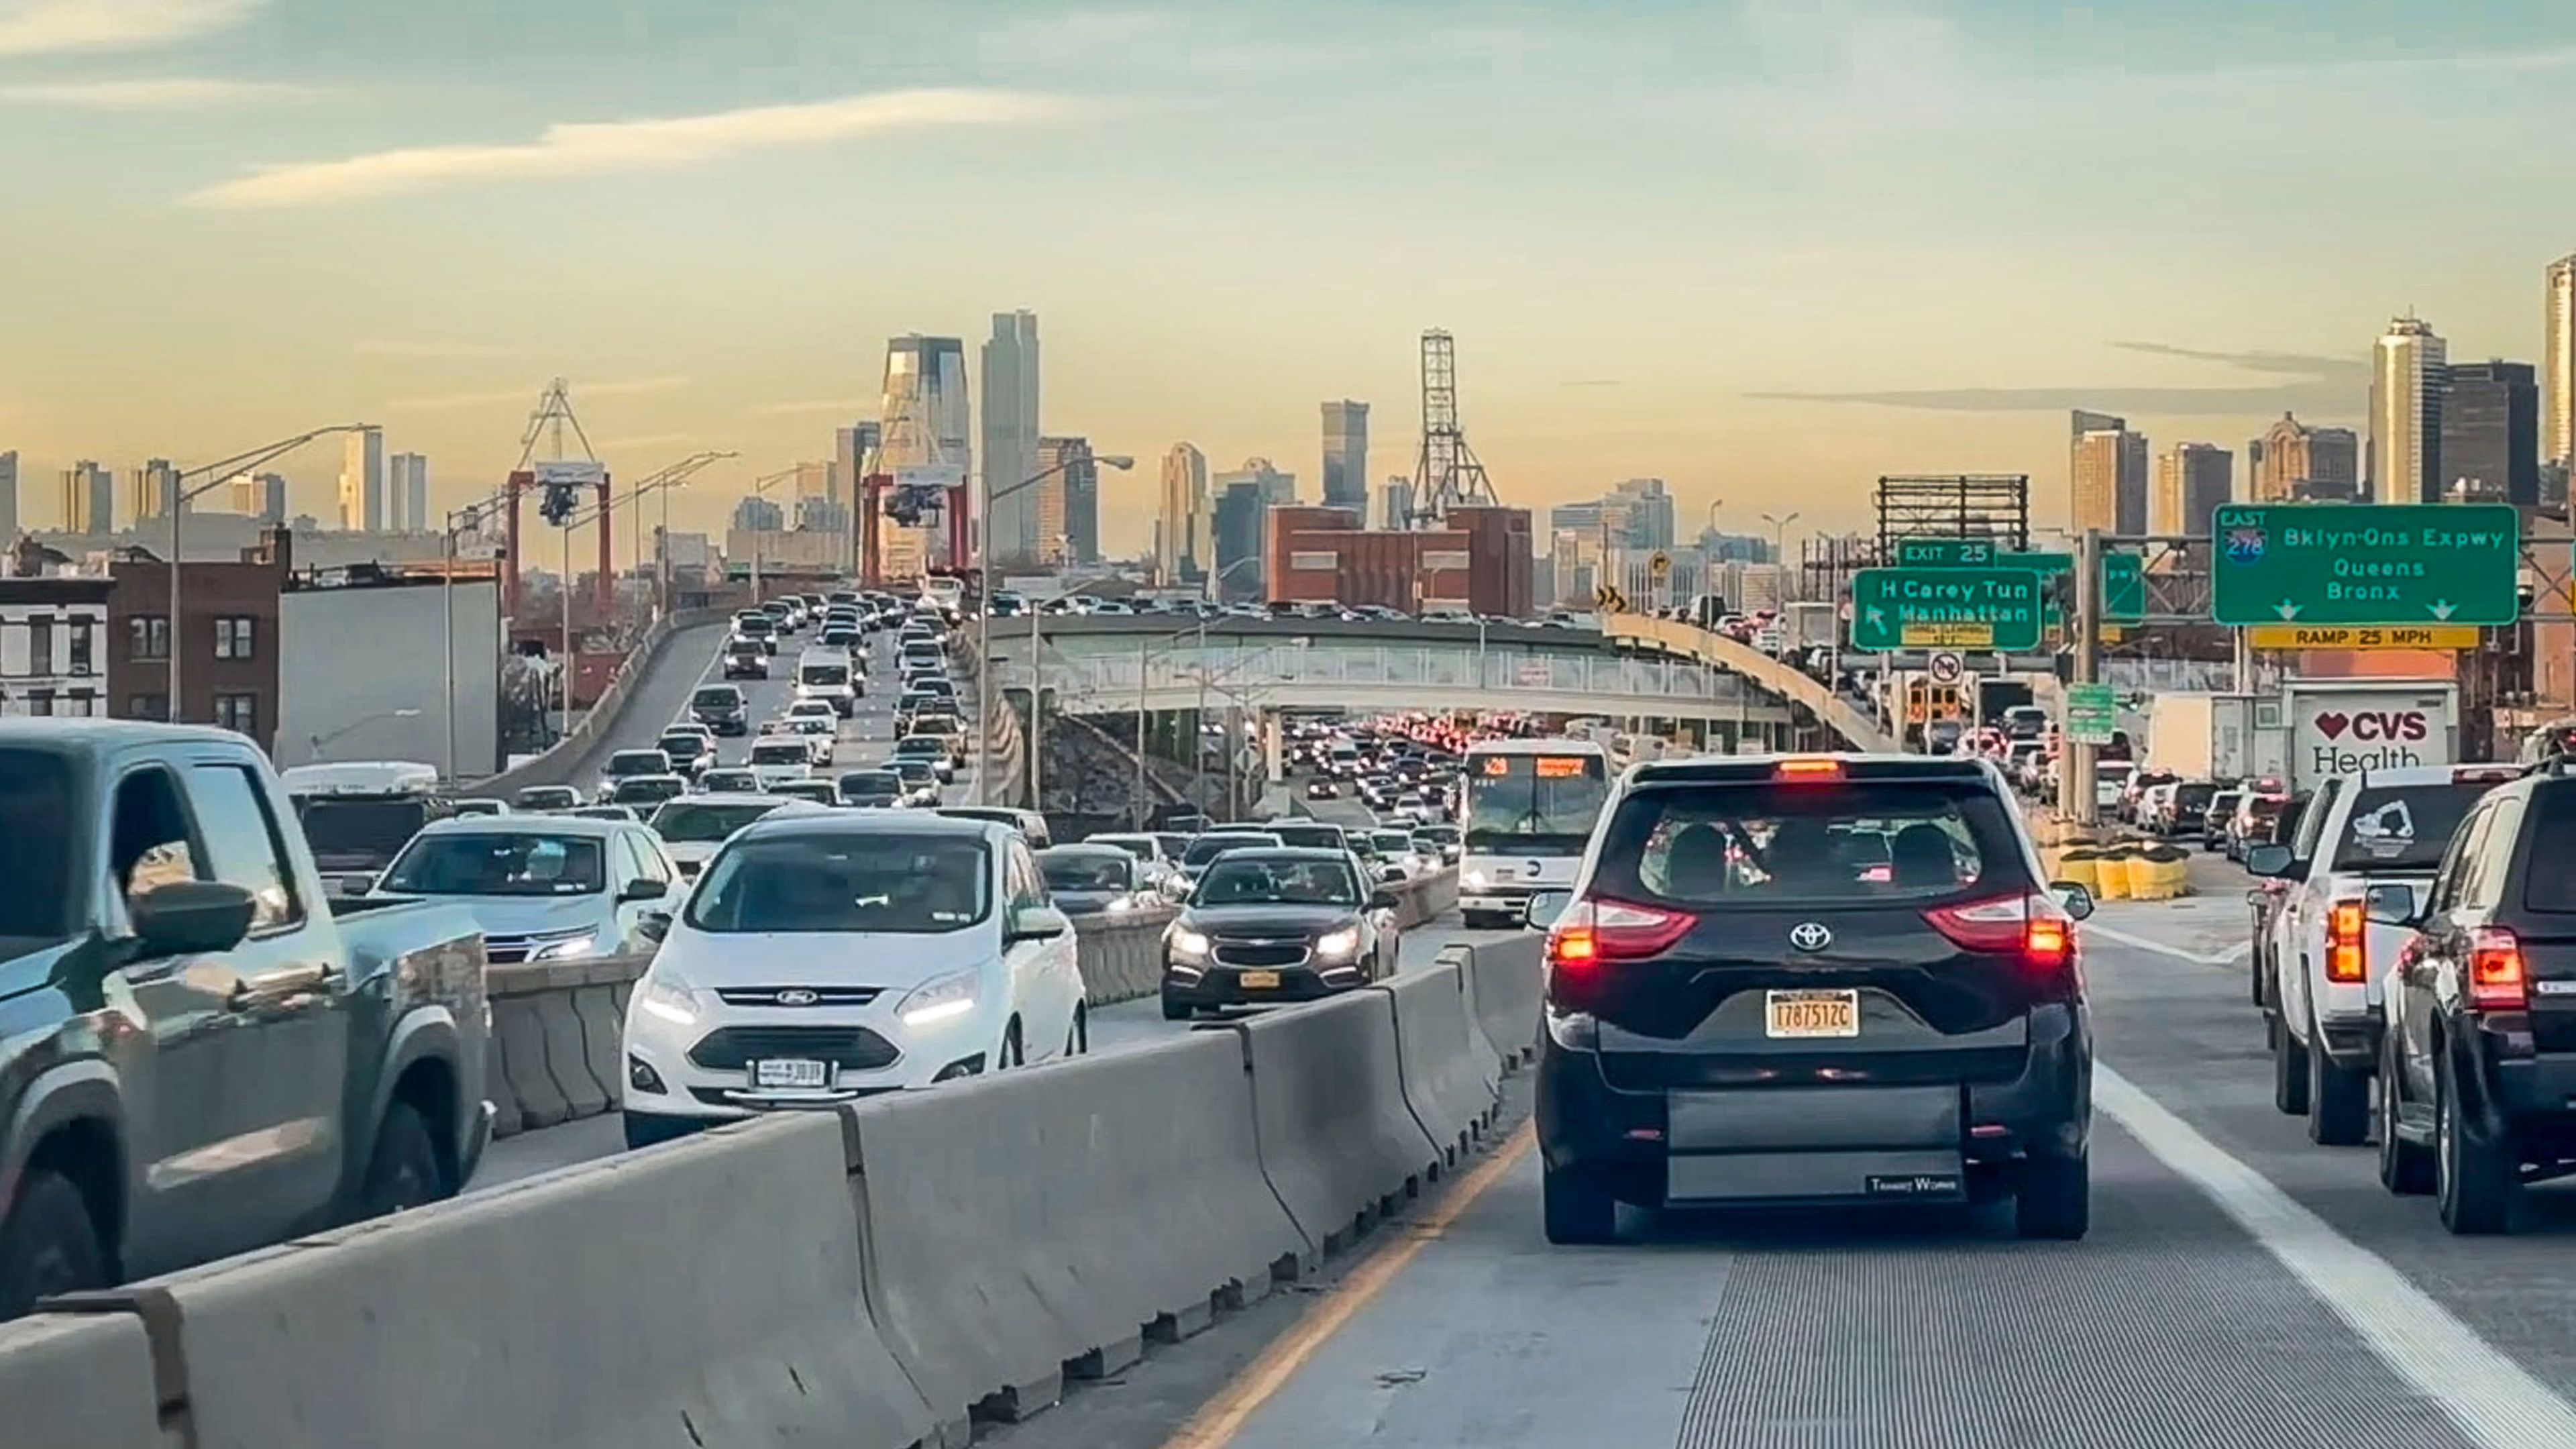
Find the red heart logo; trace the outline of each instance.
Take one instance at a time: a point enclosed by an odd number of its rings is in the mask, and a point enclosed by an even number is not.
[[[2349,720],[2345,714],[2337,712],[2325,712],[2317,715],[2314,722],[2318,731],[2330,740],[2338,738],[2348,726]]]

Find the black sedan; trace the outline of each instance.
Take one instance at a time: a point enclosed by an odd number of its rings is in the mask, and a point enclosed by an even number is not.
[[[1230,1006],[1313,1000],[1393,976],[1400,942],[1392,918],[1396,899],[1360,877],[1349,854],[1333,850],[1253,846],[1227,850],[1205,868],[1182,912],[1167,931],[1161,995],[1165,1020],[1185,1020],[1204,1010]]]

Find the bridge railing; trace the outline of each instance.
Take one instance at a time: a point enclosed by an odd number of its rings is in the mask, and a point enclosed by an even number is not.
[[[1600,654],[1510,655],[1449,647],[1354,647],[1322,644],[1215,647],[1138,658],[1132,655],[1049,656],[1044,669],[1044,686],[1062,697],[1081,696],[1113,710],[1140,694],[1163,695],[1196,691],[1205,677],[1212,704],[1266,687],[1333,685],[1454,689],[1463,692],[1526,692],[1669,700],[1701,706],[1762,705],[1735,675],[1679,657],[1651,659]],[[1000,669],[1007,687],[1027,688],[1032,671],[1023,662]]]
[[[1730,637],[1684,621],[1622,615],[1610,619],[1605,633],[1613,640],[1711,664],[1747,680],[1765,692],[1805,707],[1855,748],[1866,751],[1885,751],[1897,747],[1876,720],[1836,694],[1832,688],[1790,665],[1762,653]]]

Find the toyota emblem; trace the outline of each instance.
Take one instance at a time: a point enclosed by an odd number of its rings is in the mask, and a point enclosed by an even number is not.
[[[1821,951],[1830,945],[1833,938],[1830,930],[1822,923],[1810,921],[1799,923],[1789,931],[1789,942],[1798,950],[1811,953]]]
[[[814,1005],[819,999],[818,993],[809,989],[797,988],[779,991],[775,998],[778,1005],[785,1007],[801,1007]]]

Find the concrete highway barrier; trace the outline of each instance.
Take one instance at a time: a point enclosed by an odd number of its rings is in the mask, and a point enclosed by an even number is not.
[[[1398,1058],[1393,998],[1382,992],[1359,992],[1292,1010],[1262,1014],[1202,1030],[1240,1033],[1251,1073],[1262,1160],[1270,1184],[1317,1254],[1338,1250],[1416,1194],[1444,1154],[1405,1104]]]
[[[166,1449],[149,1339],[141,1318],[121,1313],[104,1316],[53,1314],[0,1326],[0,1442],[40,1449]]]
[[[1407,1106],[1441,1153],[1439,1168],[1454,1168],[1482,1137],[1499,1109],[1500,1058],[1474,1021],[1466,993],[1464,962],[1444,961],[1430,969],[1407,974],[1373,989],[1391,997],[1397,1037],[1399,1077]]]
[[[871,1247],[871,1302],[895,1352],[942,1420],[1017,1419],[1057,1401],[1066,1376],[1099,1377],[1134,1363],[1149,1336],[1171,1340],[1208,1325],[1215,1309],[1267,1293],[1276,1265],[1297,1261],[1305,1241],[1266,1182],[1255,1133],[1254,1086],[1235,1040],[1214,1034],[1179,1037],[1151,1048],[981,1079],[899,1100],[880,1099],[852,1109],[861,1166],[858,1189]]]
[[[1095,1008],[1158,994],[1164,960],[1163,935],[1175,913],[1162,908],[1129,913],[1087,915],[1074,918],[1088,1003]]]
[[[1507,1070],[1523,1065],[1535,1057],[1544,999],[1543,939],[1536,933],[1525,934],[1477,943],[1464,978],[1473,1018]]]
[[[623,1075],[620,1048],[625,1005],[632,984],[649,965],[650,958],[638,956],[542,963],[493,965],[487,969],[487,992],[493,1012],[494,1048],[487,1056],[487,1094],[497,1107],[496,1136],[509,1136],[611,1111],[622,1106]]]

